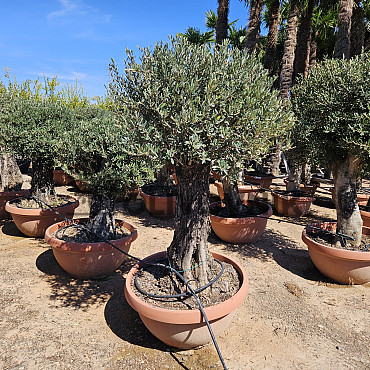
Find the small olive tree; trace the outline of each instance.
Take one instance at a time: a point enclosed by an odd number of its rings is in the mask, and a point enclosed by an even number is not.
[[[58,161],[79,179],[86,182],[92,190],[92,199],[87,226],[97,235],[109,239],[115,239],[114,199],[119,194],[125,194],[128,189],[134,186],[145,184],[149,179],[153,179],[155,166],[138,153],[133,146],[128,132],[125,132],[124,127],[119,127],[110,112],[96,107],[91,106],[87,108],[75,109],[71,120],[60,127],[63,134],[59,144]]]
[[[370,54],[365,54],[350,60],[327,60],[309,73],[308,78],[301,80],[293,89],[291,101],[298,119],[294,137],[298,144],[306,148],[322,163],[332,167],[336,195],[337,225],[337,232],[351,236],[355,239],[347,242],[356,248],[360,247],[362,231],[362,221],[357,200],[356,184],[362,165],[369,162],[370,156]]]
[[[211,262],[207,246],[209,231],[209,176],[211,166],[216,166],[232,178],[241,169],[245,160],[254,158],[267,150],[273,138],[285,132],[292,122],[292,114],[285,110],[272,88],[272,81],[257,60],[240,50],[232,50],[227,43],[214,49],[206,46],[193,45],[184,39],[172,39],[170,43],[157,43],[153,49],[141,49],[141,63],[136,63],[132,51],[127,51],[124,76],[120,74],[113,60],[110,66],[111,78],[108,93],[115,113],[121,124],[131,128],[131,137],[141,151],[161,161],[171,161],[175,166],[178,183],[174,238],[168,250],[170,262],[175,269],[182,271],[187,279],[195,279],[202,284],[208,282]]]

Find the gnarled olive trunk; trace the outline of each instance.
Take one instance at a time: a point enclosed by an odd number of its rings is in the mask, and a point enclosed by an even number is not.
[[[355,238],[354,240],[346,240],[347,246],[348,244],[360,250],[361,243],[362,229],[363,222],[361,216],[357,199],[356,187],[356,183],[360,168],[360,160],[353,155],[349,155],[343,163],[334,166],[333,173],[336,200],[337,222],[337,233],[341,233],[349,236]],[[342,244],[340,238],[337,238],[336,244],[338,245]]]
[[[31,192],[33,194],[38,194],[42,193],[49,194],[54,192],[54,186],[53,175],[54,165],[53,161],[50,161],[40,157],[33,159],[32,164],[32,169]]]
[[[87,227],[99,236],[104,238],[110,240],[114,239],[116,234],[115,231],[114,204],[114,198],[104,196],[93,192],[91,205]]]
[[[243,205],[240,198],[237,183],[235,182],[231,182],[228,178],[224,177],[222,180],[223,185],[224,197],[224,201],[229,217],[238,217],[242,211],[243,209]]]
[[[16,191],[21,189],[23,181],[21,172],[19,168],[15,159],[7,154],[2,154],[0,157],[0,192]]]
[[[299,190],[300,188],[300,183],[302,170],[302,166],[296,162],[295,161],[291,161],[289,165],[290,170],[288,180],[287,189],[288,191],[292,191]]]
[[[188,280],[193,280],[198,281],[201,286],[209,281],[208,271],[211,261],[207,245],[207,241],[210,230],[209,211],[209,184],[210,164],[194,163],[187,166],[176,166],[176,172],[178,183],[178,194],[176,200],[176,211],[174,236],[168,251],[169,257],[172,267],[179,271],[183,272],[184,277]]]

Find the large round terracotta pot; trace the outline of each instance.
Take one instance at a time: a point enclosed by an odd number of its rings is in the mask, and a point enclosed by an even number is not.
[[[246,174],[245,173],[244,178],[247,183],[254,184],[258,185],[265,189],[269,189],[273,180],[275,177],[271,175],[261,176],[254,176]]]
[[[27,236],[34,237],[43,237],[47,228],[51,225],[55,223],[63,220],[63,218],[50,209],[32,208],[20,208],[8,201],[5,206],[5,210],[10,213],[15,224],[20,231]],[[55,207],[58,212],[64,216],[70,219],[72,218],[75,210],[79,206],[79,201],[72,197],[63,196],[71,199],[71,203],[63,206]]]
[[[60,266],[70,275],[77,278],[96,278],[106,276],[114,272],[123,262],[127,256],[107,243],[102,242],[80,243],[63,241],[51,235],[60,228],[71,224],[65,221],[52,225],[45,231],[45,240],[52,248],[55,257]],[[126,229],[132,233],[120,239],[112,240],[111,243],[125,252],[129,251],[131,244],[137,237],[137,230],[130,224],[120,220],[116,220],[116,225]],[[88,219],[77,219],[73,222],[80,223],[85,223]]]
[[[248,185],[238,185],[238,187],[239,195],[242,201],[253,200],[255,199],[257,195],[260,191],[260,189],[258,186]],[[215,182],[214,186],[215,185],[217,189],[221,202],[224,198],[224,195],[223,184],[219,182]]]
[[[357,193],[357,199],[359,204],[362,205],[366,205],[368,200],[370,196],[370,194],[362,193]],[[336,203],[336,199],[335,188],[333,187],[329,189],[331,193],[334,204]]]
[[[259,215],[257,215],[262,217],[227,218],[221,217],[210,214],[210,219],[212,228],[216,235],[222,240],[233,244],[250,243],[256,241],[261,235],[265,229],[267,222],[267,218],[273,214],[271,206],[268,204],[263,202],[250,200],[248,203],[256,204],[265,210]],[[221,205],[219,203],[211,203],[210,208]]]
[[[141,319],[149,331],[155,336],[167,345],[183,349],[194,348],[203,345],[212,341],[211,337],[205,322],[199,309],[189,310],[185,310],[167,309],[154,306],[156,302],[150,304],[139,298],[134,292],[131,285],[133,277],[144,263],[142,262],[133,267],[130,271],[126,279],[125,288],[125,296],[130,306],[137,311]],[[229,299],[216,305],[205,308],[205,312],[213,331],[216,336],[220,334],[226,329],[235,313],[236,309],[243,303],[248,291],[248,281],[246,273],[243,267],[237,262],[229,257],[218,253],[212,252],[213,257],[233,265],[240,275],[242,283],[241,287],[237,293]],[[145,261],[157,259],[166,256],[166,252],[160,252],[146,258]]]
[[[166,218],[173,217],[175,214],[176,196],[163,197],[159,196],[155,196],[149,195],[145,193],[140,188],[140,195],[143,199],[146,207],[149,212],[155,217]]]
[[[53,172],[53,176],[54,182],[56,185],[63,186],[68,185],[73,183],[74,179],[74,178],[63,170],[61,169],[55,169]]]
[[[311,226],[307,226],[302,233],[302,240],[307,246],[312,261],[321,273],[337,282],[345,284],[362,284],[370,282],[370,252],[353,251],[335,248],[320,243],[314,240],[307,235],[307,231]],[[336,222],[324,222],[311,225],[331,231],[335,231],[336,227]],[[370,228],[366,227],[363,227],[363,235],[370,235]]]
[[[274,204],[275,208],[280,215],[298,218],[306,214],[315,198],[311,197],[298,197],[282,195],[274,192],[272,194],[274,200]]]
[[[5,206],[8,201],[15,198],[29,196],[30,192],[29,190],[22,190],[18,191],[0,192],[0,219],[9,218],[10,214],[5,210]]]
[[[368,227],[370,227],[370,212],[362,210],[360,210],[362,221],[363,219],[363,226]]]
[[[320,185],[319,183],[317,183],[310,185],[300,184],[300,188],[299,190],[304,192],[311,196],[315,196],[314,195],[317,189]],[[288,185],[288,182],[290,182],[286,179],[284,179],[284,182],[287,188]]]

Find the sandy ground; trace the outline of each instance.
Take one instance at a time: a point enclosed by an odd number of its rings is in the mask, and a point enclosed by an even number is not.
[[[180,351],[167,347],[149,333],[136,313],[126,302],[123,291],[125,277],[133,261],[126,261],[116,273],[103,280],[77,280],[70,277],[60,268],[47,244],[42,239],[24,238],[11,221],[1,223],[0,242],[0,369],[219,369],[222,365],[212,344],[196,350]],[[333,219],[335,215],[327,185],[317,191],[318,198],[308,215],[296,220],[297,225],[269,220],[265,233],[256,243],[247,245],[233,245],[222,242],[212,233],[209,238],[210,249],[223,252],[241,261],[249,277],[250,289],[246,300],[238,310],[229,329],[216,339],[229,369],[370,369],[370,322],[369,318],[370,284],[362,286],[343,286],[332,283],[318,272],[310,260],[306,247],[300,239],[304,225],[315,221]],[[139,236],[132,246],[130,252],[140,258],[167,248],[173,235],[173,220],[162,220],[151,217],[144,207],[141,199],[134,202],[117,204],[117,214],[137,227]],[[76,194],[81,203],[76,216],[86,215],[89,207],[88,196],[73,192],[71,187],[60,187],[58,192]],[[290,220],[275,214],[271,217],[280,220]]]

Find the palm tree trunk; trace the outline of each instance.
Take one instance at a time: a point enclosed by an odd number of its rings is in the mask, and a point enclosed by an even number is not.
[[[315,0],[309,0],[307,7],[301,19],[301,25],[300,25],[297,38],[298,38],[296,51],[295,54],[295,62],[294,79],[299,75],[306,77],[308,73],[309,67],[310,49],[312,33],[312,18]]]
[[[299,8],[298,5],[298,0],[291,0],[290,7],[291,5],[290,13],[288,19],[287,34],[284,46],[284,54],[282,60],[282,67],[280,75],[280,97],[284,100],[288,99],[290,89],[292,85],[294,68],[295,49],[297,42],[297,28]]]
[[[340,0],[339,3],[338,21],[337,26],[338,28],[336,46],[335,44],[334,58],[341,58],[350,59],[350,46],[351,24],[351,20],[353,8],[353,0]]]
[[[316,65],[317,55],[317,46],[316,41],[314,37],[311,38],[310,47],[309,64],[309,66],[308,71],[309,71]]]
[[[355,0],[355,7],[353,8],[353,12],[351,22],[351,26],[350,49],[350,57],[361,54],[362,50],[364,46],[365,26],[364,17],[364,10],[361,4],[361,0]]]
[[[228,25],[228,20],[229,4],[229,0],[218,0],[217,18],[216,29],[216,44],[222,44],[223,40],[227,39]]]
[[[278,28],[280,20],[280,0],[274,0],[269,11],[269,29],[267,37],[265,54],[264,61],[264,68],[268,69],[270,74],[273,75],[274,70],[275,54],[278,36]]]
[[[251,0],[250,5],[250,15],[247,29],[247,33],[246,37],[245,46],[248,52],[251,53],[258,49],[258,42],[260,30],[261,18],[262,4],[262,0]]]

